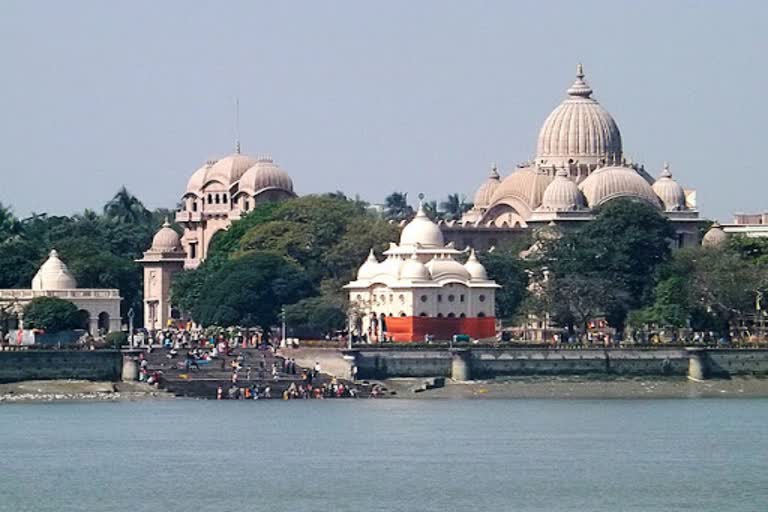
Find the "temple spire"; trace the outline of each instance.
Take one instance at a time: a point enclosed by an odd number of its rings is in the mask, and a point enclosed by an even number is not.
[[[235,147],[236,154],[241,154],[240,133],[240,129],[239,98],[236,98],[235,107],[235,129],[236,149]]]
[[[587,98],[591,95],[593,91],[589,86],[584,79],[585,77],[583,66],[580,62],[577,67],[576,79],[571,86],[567,91],[569,96],[578,97],[582,97]]]

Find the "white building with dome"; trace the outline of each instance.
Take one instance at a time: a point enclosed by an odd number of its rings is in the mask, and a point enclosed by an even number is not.
[[[161,228],[154,236],[151,246],[137,262],[142,265],[144,274],[144,327],[151,331],[163,330],[171,325],[174,320],[180,320],[182,315],[179,311],[173,308],[170,297],[170,292],[172,280],[175,274],[183,270],[186,261],[186,257],[179,234],[174,230],[166,220]]]
[[[495,336],[495,290],[500,287],[488,277],[486,271],[472,249],[464,265],[457,259],[463,255],[451,243],[446,244],[440,227],[429,219],[421,204],[414,218],[402,229],[399,244],[391,243],[389,249],[383,252],[384,259],[380,262],[372,250],[357,272],[357,278],[345,286],[349,293],[352,314],[351,329],[353,334],[374,342],[386,339],[399,342],[422,341],[429,335],[439,339],[448,339],[455,334],[466,334],[474,338],[487,338]]]
[[[477,189],[473,208],[458,221],[442,222],[440,226],[446,238],[460,248],[471,246],[484,249],[525,234],[528,229],[545,226],[552,222],[565,225],[593,219],[596,209],[616,198],[628,198],[643,202],[655,208],[669,219],[677,234],[675,245],[680,248],[699,244],[699,229],[702,224],[697,208],[695,191],[686,190],[673,178],[669,165],[665,164],[657,179],[650,176],[642,165],[632,163],[626,158],[621,133],[613,117],[593,96],[593,91],[585,80],[583,69],[579,64],[575,81],[567,91],[566,98],[549,114],[539,132],[535,155],[531,161],[522,164],[502,179],[494,165],[487,180]]]
[[[206,256],[211,239],[219,231],[228,228],[231,223],[263,202],[276,201],[295,197],[292,178],[269,157],[251,157],[240,153],[239,143],[235,153],[220,159],[210,161],[193,173],[187,184],[186,190],[181,201],[181,207],[176,216],[176,221],[184,230],[181,240],[186,257],[185,268],[196,268]]]
[[[51,250],[48,258],[41,266],[33,278],[30,289],[0,289],[0,309],[16,316],[18,329],[23,329],[23,308],[35,297],[55,297],[72,302],[80,311],[84,329],[94,335],[121,330],[120,304],[122,299],[118,289],[90,289],[78,288],[77,282],[67,266],[60,258],[56,250]]]

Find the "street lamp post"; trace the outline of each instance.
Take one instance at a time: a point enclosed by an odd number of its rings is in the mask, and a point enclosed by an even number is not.
[[[129,348],[132,349],[134,348],[134,315],[135,317],[134,309],[131,307],[128,311],[127,315],[129,320]]]

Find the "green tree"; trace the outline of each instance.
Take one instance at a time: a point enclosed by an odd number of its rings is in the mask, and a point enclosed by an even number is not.
[[[226,262],[216,271],[208,275],[202,286],[203,292],[199,300],[191,309],[193,318],[204,325],[255,327],[258,326],[268,330],[277,322],[281,306],[293,303],[300,299],[308,286],[307,279],[297,265],[278,255],[263,252],[250,253]]]
[[[414,212],[413,208],[407,203],[407,193],[398,192],[394,192],[385,198],[384,211],[384,218],[387,220],[392,220],[398,222],[409,219],[413,216]]]
[[[459,220],[465,212],[472,208],[472,204],[465,201],[465,197],[458,194],[450,194],[445,201],[440,203],[440,209],[442,213],[442,217],[446,220]]]
[[[486,269],[489,279],[494,280],[502,287],[496,291],[496,316],[503,320],[510,320],[517,314],[522,303],[527,296],[528,274],[523,264],[514,250],[495,250],[491,252],[478,253],[478,258]]]
[[[25,306],[24,311],[24,320],[25,326],[29,328],[40,329],[50,332],[58,332],[79,327],[80,319],[77,307],[71,302],[66,300],[55,297],[36,297]]]
[[[611,325],[619,330],[623,329],[627,313],[631,310],[642,308],[650,302],[656,282],[656,270],[671,257],[669,242],[673,235],[669,222],[654,208],[644,203],[627,199],[617,199],[606,204],[598,212],[596,218],[580,229],[566,230],[560,236],[552,237],[540,241],[541,251],[540,263],[557,277],[579,277],[579,282],[586,283],[592,281],[601,285],[611,283],[610,310],[601,311]]]
[[[116,220],[123,223],[144,224],[149,224],[152,219],[152,215],[150,211],[146,209],[141,201],[123,186],[118,191],[114,197],[104,205],[104,215],[109,219]]]

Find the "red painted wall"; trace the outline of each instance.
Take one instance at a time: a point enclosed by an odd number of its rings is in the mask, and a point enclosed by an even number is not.
[[[431,334],[437,340],[446,340],[457,334],[465,334],[475,338],[487,338],[495,336],[495,318],[491,317],[473,318],[442,318],[420,317],[386,317],[385,321],[388,338],[398,342],[423,341],[426,334]]]

